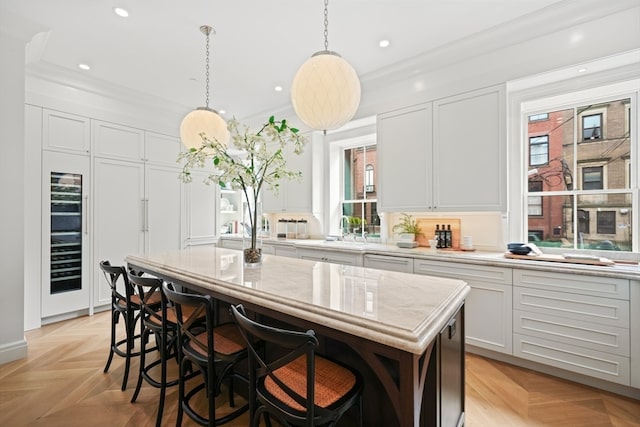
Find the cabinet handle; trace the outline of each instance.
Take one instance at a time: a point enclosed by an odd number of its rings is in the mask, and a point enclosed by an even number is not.
[[[146,224],[146,213],[145,198],[141,199],[141,232],[145,232]]]
[[[83,209],[83,217],[82,215],[83,221],[83,230],[85,235],[89,235],[88,234],[89,223],[88,225],[89,220],[88,216],[89,214],[88,195],[84,195],[84,202],[82,207]]]
[[[145,209],[144,213],[145,217],[145,230],[143,231],[148,232],[149,230],[149,199],[145,199]]]
[[[456,318],[454,318],[448,323],[447,327],[448,331],[448,336],[449,340],[453,339],[457,331],[457,327]]]

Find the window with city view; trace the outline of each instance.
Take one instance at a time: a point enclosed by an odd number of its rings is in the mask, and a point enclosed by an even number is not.
[[[345,148],[343,152],[343,177],[342,206],[342,215],[349,218],[349,229],[343,231],[359,236],[378,237],[380,232],[380,219],[377,212],[377,184],[377,170],[376,166],[377,152],[375,143],[360,146]]]
[[[632,207],[631,169],[635,167],[631,153],[630,119],[631,115],[631,99],[627,98],[536,113],[528,116],[527,138],[528,150],[528,240],[539,246],[590,249],[632,251],[633,214]]]

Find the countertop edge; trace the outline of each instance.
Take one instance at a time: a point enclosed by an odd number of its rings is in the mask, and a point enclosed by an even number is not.
[[[128,255],[125,260],[128,264],[179,280],[191,283],[198,287],[207,288],[233,298],[260,305],[267,309],[282,312],[299,318],[308,321],[335,329],[339,329],[342,332],[417,355],[423,354],[437,335],[446,325],[449,320],[461,307],[470,291],[470,286],[460,279],[460,286],[427,317],[412,331],[372,328],[371,324],[354,320],[354,318],[335,312],[323,310],[309,310],[309,306],[297,305],[289,301],[284,302],[280,299],[265,297],[250,289],[227,284],[222,280],[200,276],[196,274],[187,274],[183,271],[170,268],[164,265],[150,261],[135,255]]]
[[[594,276],[636,280],[640,280],[640,265],[593,266],[582,264],[563,263],[544,261],[511,259],[505,258],[503,252],[490,252],[478,251],[474,252],[439,250],[435,253],[430,252],[425,248],[399,248],[393,245],[378,243],[365,244],[360,247],[357,243],[353,245],[346,243],[343,247],[338,244],[326,243],[322,240],[296,240],[264,239],[265,243],[305,249],[327,250],[339,252],[388,256],[405,257],[435,261],[454,262],[487,266],[515,268],[563,273],[570,272]],[[223,236],[221,240],[241,240],[241,237]]]

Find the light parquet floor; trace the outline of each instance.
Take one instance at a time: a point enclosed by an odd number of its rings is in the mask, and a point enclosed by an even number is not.
[[[0,365],[0,427],[32,426],[62,427],[121,426],[142,427],[154,425],[159,391],[145,384],[137,402],[129,403],[137,378],[138,362],[133,362],[127,390],[122,392],[120,388],[124,365],[123,359],[116,356],[108,373],[103,373],[109,342],[109,312],[48,325],[26,333],[29,346],[28,358]],[[640,402],[470,354],[466,357],[466,423],[468,427],[510,426],[606,427],[640,427]],[[163,425],[175,426],[177,388],[171,388],[168,393]],[[249,418],[245,415],[228,426],[233,427],[246,426]],[[184,426],[196,425],[185,417]]]

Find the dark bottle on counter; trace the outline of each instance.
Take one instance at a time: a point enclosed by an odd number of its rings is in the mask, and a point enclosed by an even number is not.
[[[436,248],[441,248],[442,236],[441,231],[439,225],[436,225],[436,227],[434,237],[436,239],[437,243]]]
[[[447,228],[445,232],[445,242],[446,248],[451,248],[452,246],[452,236],[451,225],[449,224],[447,224]]]

